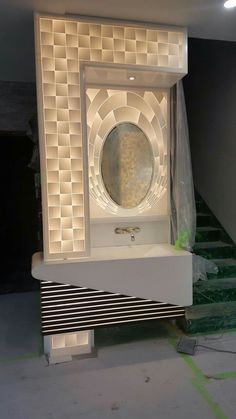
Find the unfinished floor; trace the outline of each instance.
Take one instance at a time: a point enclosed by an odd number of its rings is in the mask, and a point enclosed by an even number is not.
[[[116,334],[117,344],[105,331],[97,337],[97,355],[92,358],[76,360],[68,363],[49,366],[41,351],[39,297],[37,293],[24,293],[0,296],[0,333],[1,337],[0,354],[0,419],[76,419],[80,418],[95,419],[117,418],[126,419],[177,419],[193,419],[206,418],[235,419],[236,403],[236,355],[232,354],[212,351],[199,347],[195,356],[180,355],[176,351],[175,346],[181,332],[170,323],[156,322],[151,334],[146,328],[146,339],[138,340],[139,332],[137,326],[133,335],[128,338],[124,335],[119,339],[119,329]],[[198,343],[223,350],[236,351],[236,332],[229,332],[221,334],[197,337]]]

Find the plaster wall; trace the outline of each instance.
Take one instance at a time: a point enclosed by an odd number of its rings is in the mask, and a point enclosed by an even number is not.
[[[26,131],[28,128],[28,122],[32,116],[36,113],[36,90],[35,83],[25,82],[0,81],[0,131]]]
[[[189,127],[194,179],[195,186],[230,236],[236,243],[236,78],[235,74],[236,64],[236,43],[232,42],[214,41],[195,39],[189,39],[189,72],[184,81],[184,85]]]

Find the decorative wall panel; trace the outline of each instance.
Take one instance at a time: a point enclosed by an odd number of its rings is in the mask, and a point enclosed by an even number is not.
[[[87,157],[87,150],[86,139],[82,138],[81,115],[81,104],[80,63],[87,62],[137,66],[143,66],[165,72],[186,73],[186,34],[183,29],[158,28],[115,23],[100,23],[92,20],[53,17],[49,16],[36,16],[36,54],[38,99],[42,184],[44,239],[44,260],[73,259],[89,254],[89,239]]]
[[[142,213],[151,208],[162,196],[166,192],[167,182],[167,96],[166,92],[160,91],[126,91],[102,89],[87,89],[87,129],[89,148],[89,171],[90,193],[95,202],[99,204],[102,208],[113,214],[120,215],[137,215]],[[100,160],[104,142],[107,136],[114,126],[127,121],[134,124],[140,128],[149,140],[151,145],[154,158],[154,172],[150,188],[144,200],[134,208],[128,210],[117,205],[111,200],[102,180],[100,165]]]

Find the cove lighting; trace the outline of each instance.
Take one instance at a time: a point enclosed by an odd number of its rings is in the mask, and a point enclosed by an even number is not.
[[[228,0],[224,3],[224,7],[227,8],[231,8],[236,7],[236,0]]]

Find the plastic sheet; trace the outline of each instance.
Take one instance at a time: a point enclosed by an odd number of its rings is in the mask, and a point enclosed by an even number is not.
[[[182,82],[178,82],[171,90],[170,102],[171,108],[170,145],[171,163],[170,161],[171,179],[171,213],[172,235],[172,243],[175,244],[176,249],[185,249],[191,251],[195,241],[196,227],[196,214],[194,190],[192,174],[191,157],[189,143],[189,137],[186,111],[184,94]]]
[[[200,256],[193,254],[193,283],[197,282],[199,280],[207,280],[207,273],[211,273],[216,274],[218,273],[218,268],[216,264],[212,261],[204,258]]]

